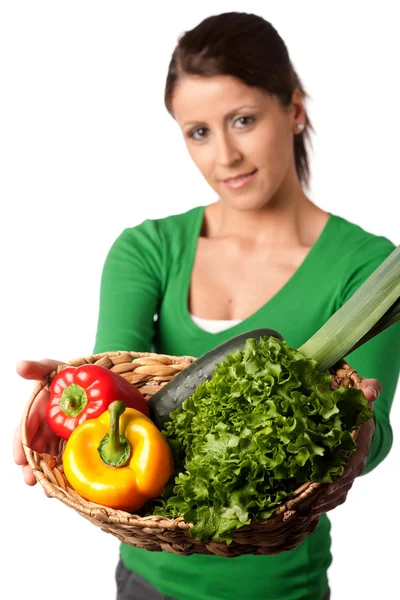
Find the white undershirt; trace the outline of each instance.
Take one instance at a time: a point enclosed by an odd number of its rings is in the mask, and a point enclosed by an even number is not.
[[[196,325],[200,328],[210,333],[217,333],[235,326],[241,322],[241,320],[223,320],[207,319],[203,318],[190,314],[191,318]]]

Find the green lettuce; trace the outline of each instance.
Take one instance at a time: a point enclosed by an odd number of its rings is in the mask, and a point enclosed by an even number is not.
[[[348,460],[348,454],[356,449],[350,432],[372,417],[363,392],[350,388],[341,388],[335,391],[330,388],[331,375],[316,371],[317,363],[274,337],[264,337],[258,342],[249,338],[242,350],[234,352],[216,366],[211,380],[204,382],[184,402],[182,407],[172,412],[163,432],[172,450],[177,468],[162,496],[152,508],[152,513],[172,518],[180,516],[195,526],[189,531],[194,538],[202,541],[209,539],[230,542],[234,530],[256,520],[269,518],[284,501],[294,495],[294,490],[305,481],[331,482],[341,475]]]

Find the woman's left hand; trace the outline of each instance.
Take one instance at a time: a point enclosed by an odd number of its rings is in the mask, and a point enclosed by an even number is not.
[[[357,438],[357,449],[352,455],[346,467],[342,476],[336,481],[328,485],[324,491],[318,496],[315,506],[312,507],[314,515],[318,515],[331,510],[344,503],[356,477],[362,474],[365,468],[368,453],[375,430],[375,425],[372,417],[360,426]],[[378,380],[363,378],[360,387],[368,401],[368,407],[373,409],[373,403],[379,396],[382,390],[382,387]]]

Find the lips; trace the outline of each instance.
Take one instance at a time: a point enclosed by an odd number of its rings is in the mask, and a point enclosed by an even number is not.
[[[228,178],[221,180],[225,183],[227,183],[239,180],[252,175],[258,170],[256,169],[253,170],[253,171],[236,175],[236,176]]]
[[[255,176],[257,172],[257,169],[254,170],[245,174],[238,175],[234,177],[228,178],[222,181],[227,188],[231,190],[236,190],[241,189],[248,185],[249,183],[253,181]]]

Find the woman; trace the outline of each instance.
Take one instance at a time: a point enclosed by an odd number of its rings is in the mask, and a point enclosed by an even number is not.
[[[215,203],[163,219],[146,221],[136,227],[124,230],[109,252],[103,269],[98,327],[94,352],[121,350],[147,350],[176,355],[200,355],[232,336],[257,327],[270,327],[282,333],[290,346],[299,347],[343,304],[395,247],[389,240],[371,234],[340,217],[321,210],[305,194],[310,170],[306,146],[311,126],[305,107],[306,93],[292,65],[285,44],[273,27],[259,16],[241,13],[229,13],[210,17],[181,37],[170,62],[165,93],[166,106],[181,130],[192,160],[219,198]],[[343,477],[328,487],[315,510],[321,516],[318,528],[297,549],[273,556],[244,556],[233,559],[199,555],[179,556],[164,552],[149,552],[122,544],[117,573],[118,600],[175,598],[182,600],[221,599],[318,600],[329,597],[327,571],[331,561],[328,511],[343,503],[356,477],[375,468],[389,452],[392,438],[389,415],[399,372],[400,354],[398,327],[393,327],[349,356],[349,362],[363,376],[362,390],[373,405],[375,418],[361,427],[358,447]],[[44,392],[29,425],[33,447],[53,451],[55,442],[43,419],[47,398]],[[39,380],[54,368],[54,361],[24,362],[17,365],[20,376]],[[14,459],[23,466],[26,483],[33,484],[35,480],[25,460],[17,432]],[[379,359],[390,352],[390,365]]]

